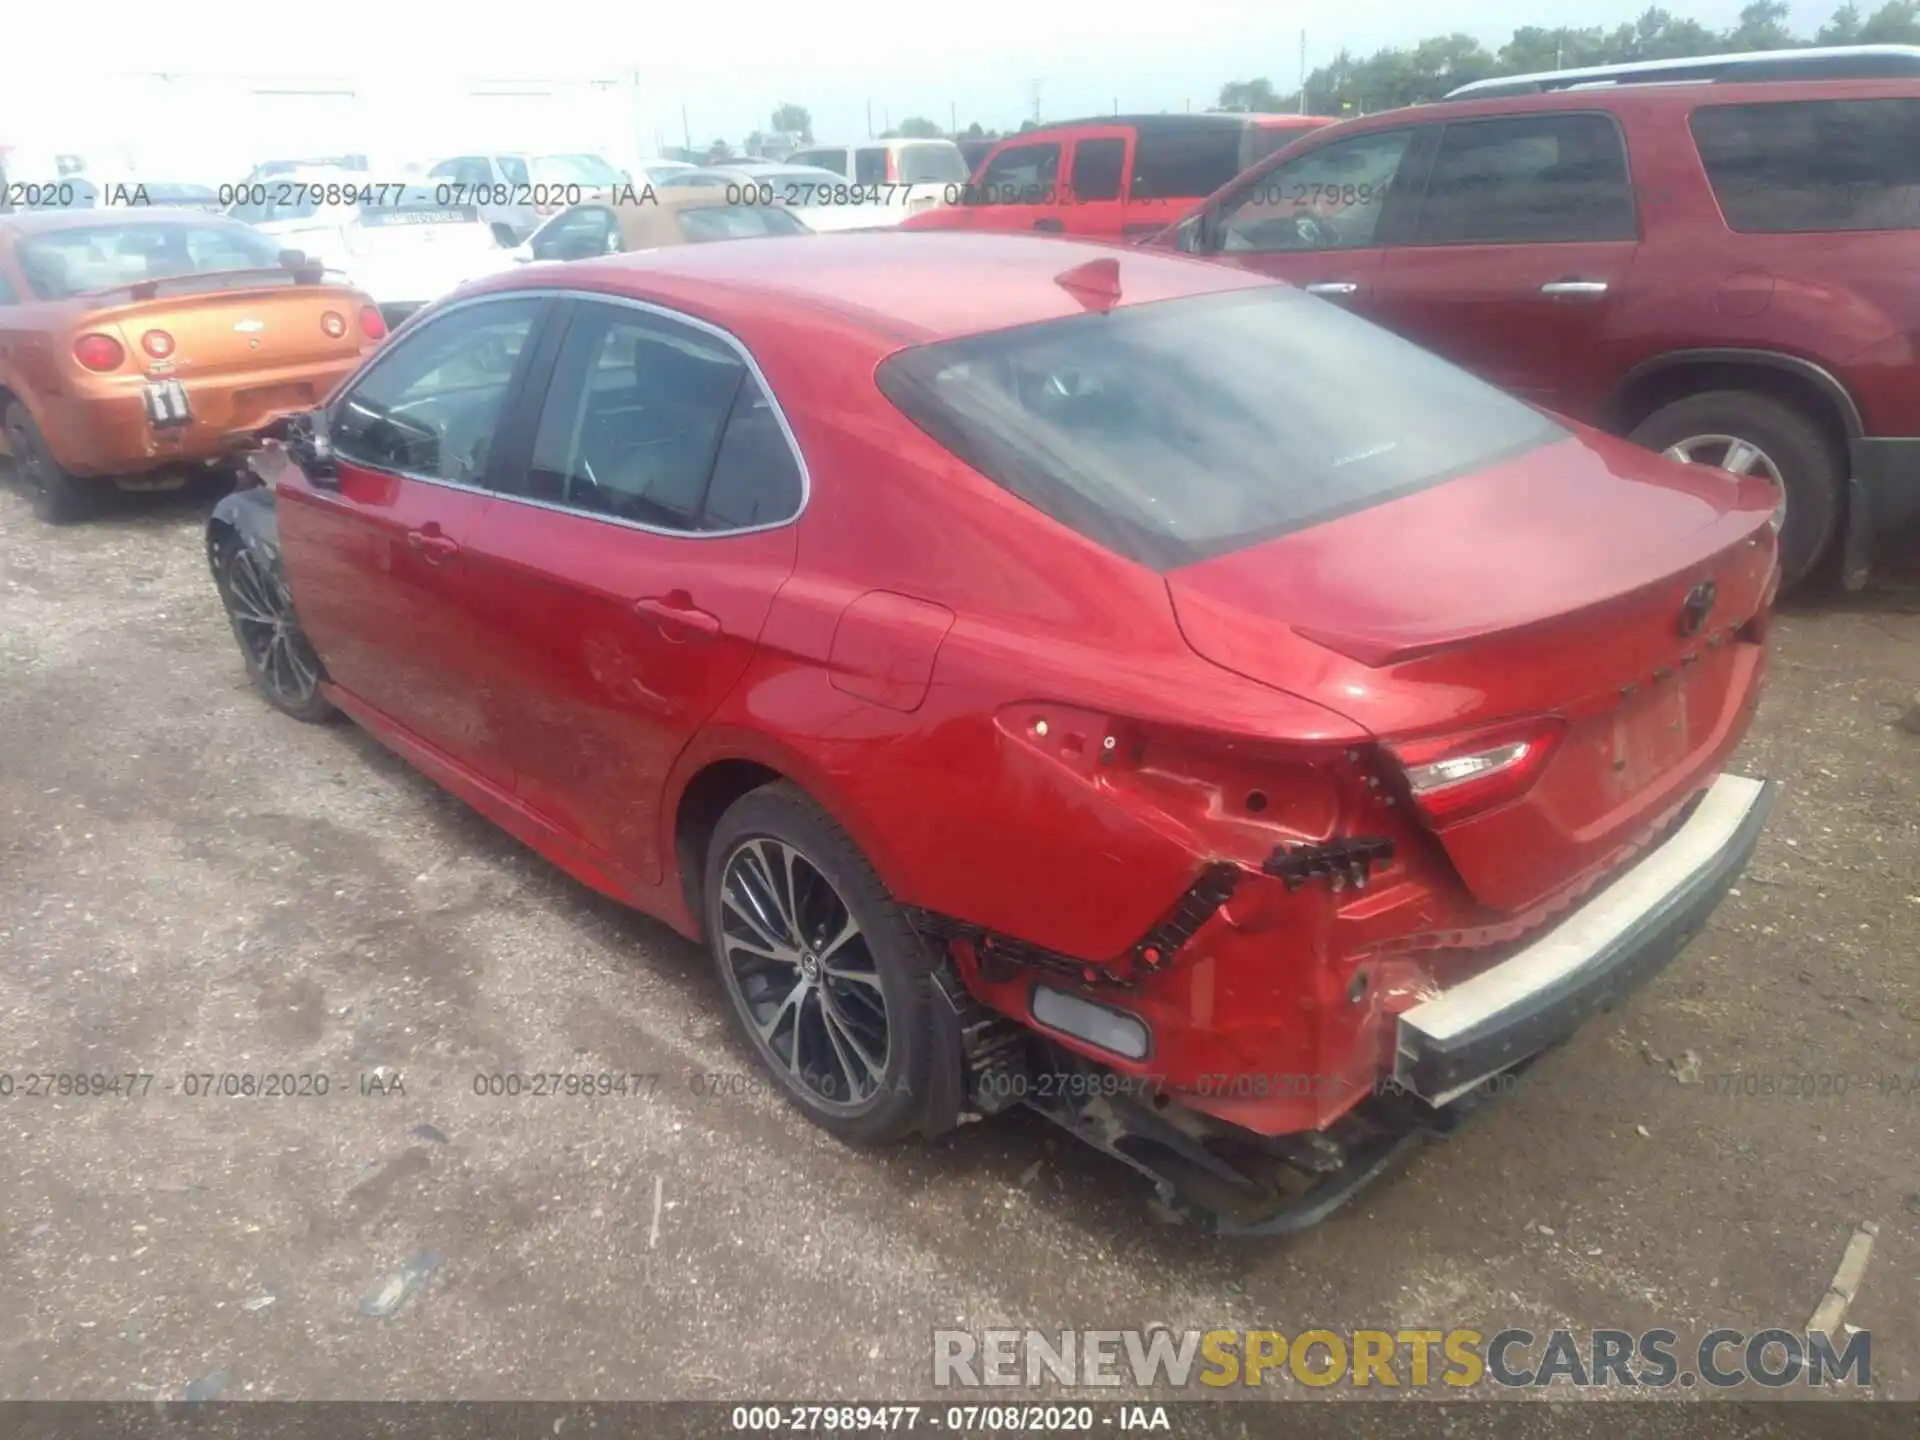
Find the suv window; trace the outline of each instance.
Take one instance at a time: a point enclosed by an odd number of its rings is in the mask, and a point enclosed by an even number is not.
[[[497,157],[497,163],[502,174],[508,183],[515,186],[523,186],[528,184],[530,179],[528,166],[522,158],[510,155]]]
[[[1409,128],[1371,132],[1319,147],[1260,175],[1221,204],[1217,248],[1230,252],[1274,252],[1366,247],[1379,243],[1378,229],[1384,209],[1416,130]]]
[[[959,148],[949,141],[927,141],[899,147],[896,153],[898,184],[961,183],[968,179],[969,169]]]
[[[890,401],[946,448],[1021,499],[1091,539],[1154,568],[1169,569],[1385,502],[1566,436],[1550,418],[1430,353],[1350,313],[1283,286],[1261,287],[1059,319],[907,349],[881,363],[876,379]]]
[[[1786,102],[1701,107],[1692,114],[1691,128],[1710,182],[1729,227],[1735,231],[1771,233],[1920,229],[1920,99],[1876,99]]]
[[[551,504],[688,534],[777,522],[797,511],[800,489],[797,465],[777,417],[747,366],[732,347],[706,332],[657,315],[618,306],[587,303],[577,311],[562,349],[537,432],[530,474],[514,491]]]
[[[1130,197],[1136,199],[1203,198],[1225,186],[1241,169],[1242,133],[1240,127],[1220,126],[1165,128],[1143,126],[1137,134]]]
[[[1599,114],[1557,113],[1446,124],[1420,206],[1412,244],[1535,243],[1633,239],[1637,234],[1637,220],[1622,138],[1612,117]]]
[[[855,183],[863,186],[887,183],[887,153],[885,147],[862,147],[855,152],[856,169],[854,179]]]
[[[1056,142],[1041,142],[1004,147],[990,158],[978,182],[980,189],[979,202],[989,204],[1035,204],[1052,202],[1062,147]]]
[[[328,429],[335,450],[343,461],[433,479],[478,486],[485,469],[489,446],[509,393],[519,356],[545,303],[535,298],[513,298],[467,305],[438,317],[399,339],[330,409]]]
[[[846,172],[847,151],[843,148],[828,148],[801,151],[788,157],[787,163],[796,166],[812,166],[825,169],[844,176]]]
[[[1081,202],[1119,199],[1127,144],[1123,138],[1078,140],[1074,146],[1071,176],[1071,187],[1074,198]]]

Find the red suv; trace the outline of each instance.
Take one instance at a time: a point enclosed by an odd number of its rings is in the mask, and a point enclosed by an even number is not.
[[[1002,140],[974,170],[970,184],[956,188],[955,203],[908,219],[901,228],[1052,232],[1091,238],[1145,238],[1159,232],[1243,170],[1311,130],[1333,123],[1326,118],[1302,115],[1226,114],[1178,114],[1055,123]]]
[[[1864,580],[1872,541],[1920,518],[1920,130],[1920,78],[1763,81],[1752,65],[1728,61],[1708,83],[1662,83],[1658,66],[1489,83],[1531,92],[1459,99],[1365,117],[1313,135],[1233,182],[1157,241],[1301,286],[1409,337],[1535,403],[1684,460],[1766,478],[1781,489],[1783,571],[1788,583],[1807,575],[1842,536],[1848,584]]]

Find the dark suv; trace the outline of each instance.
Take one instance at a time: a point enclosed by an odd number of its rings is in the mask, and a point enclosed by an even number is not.
[[[1380,322],[1542,406],[1692,462],[1768,477],[1780,484],[1784,580],[1801,580],[1840,542],[1848,586],[1864,583],[1874,539],[1909,530],[1920,517],[1920,80],[1920,50],[1877,46],[1873,57],[1839,51],[1785,70],[1741,57],[1671,75],[1656,65],[1488,82],[1502,92],[1367,116],[1314,133],[1236,179],[1154,241],[1286,280]],[[1886,72],[1878,79],[1805,79],[1823,64]]]

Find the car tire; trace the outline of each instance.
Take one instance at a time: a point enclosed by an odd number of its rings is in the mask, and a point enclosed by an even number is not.
[[[813,1122],[851,1144],[896,1142],[924,1126],[930,1106],[932,1061],[937,1040],[933,1013],[936,962],[855,843],[826,812],[795,786],[781,781],[747,793],[722,815],[708,847],[703,895],[708,948],[747,1040],[787,1097]],[[883,1026],[884,1054],[876,1042],[875,1016]]]
[[[1816,568],[1836,533],[1845,478],[1842,458],[1830,439],[1806,413],[1775,397],[1748,391],[1713,391],[1690,396],[1660,408],[1635,427],[1629,438],[1646,448],[1684,458],[1683,451],[1706,456],[1697,463],[1709,463],[1716,448],[1724,455],[1726,438],[1744,441],[1760,453],[1754,468],[1770,467],[1779,476],[1785,496],[1785,512],[1779,540],[1783,589],[1792,587]]]
[[[216,583],[254,688],[276,709],[302,722],[319,724],[334,720],[340,713],[321,691],[327,672],[299,627],[277,554],[233,529],[218,538],[213,552]]]
[[[101,484],[80,479],[68,473],[53,456],[30,413],[22,403],[14,399],[7,404],[4,420],[18,482],[23,486],[33,511],[44,522],[61,525],[85,518],[97,509],[102,495]]]

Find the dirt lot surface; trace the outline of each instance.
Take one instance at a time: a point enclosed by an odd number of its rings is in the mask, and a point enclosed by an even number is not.
[[[0,1397],[296,1398],[929,1396],[935,1327],[1526,1328],[1804,1328],[1858,1222],[1881,1227],[1851,1322],[1872,1331],[1875,1393],[1920,1398],[1920,738],[1895,722],[1920,683],[1920,590],[1798,605],[1780,620],[1770,692],[1738,768],[1779,778],[1785,793],[1750,874],[1678,964],[1542,1065],[1522,1092],[1316,1230],[1286,1242],[1222,1243],[1153,1221],[1133,1176],[1025,1117],[966,1127],[935,1147],[877,1154],[846,1150],[750,1084],[721,1099],[703,1077],[754,1074],[702,953],[569,881],[347,726],[302,727],[248,691],[201,554],[206,497],[128,503],[77,529],[48,531],[0,492],[0,1073],[147,1073],[142,1097],[0,1099]],[[508,1070],[659,1074],[649,1097],[508,1099],[475,1095],[473,1076]],[[189,1075],[326,1074],[331,1093],[274,1099],[188,1095]],[[422,1251],[425,1273],[390,1315],[362,1311]]]

